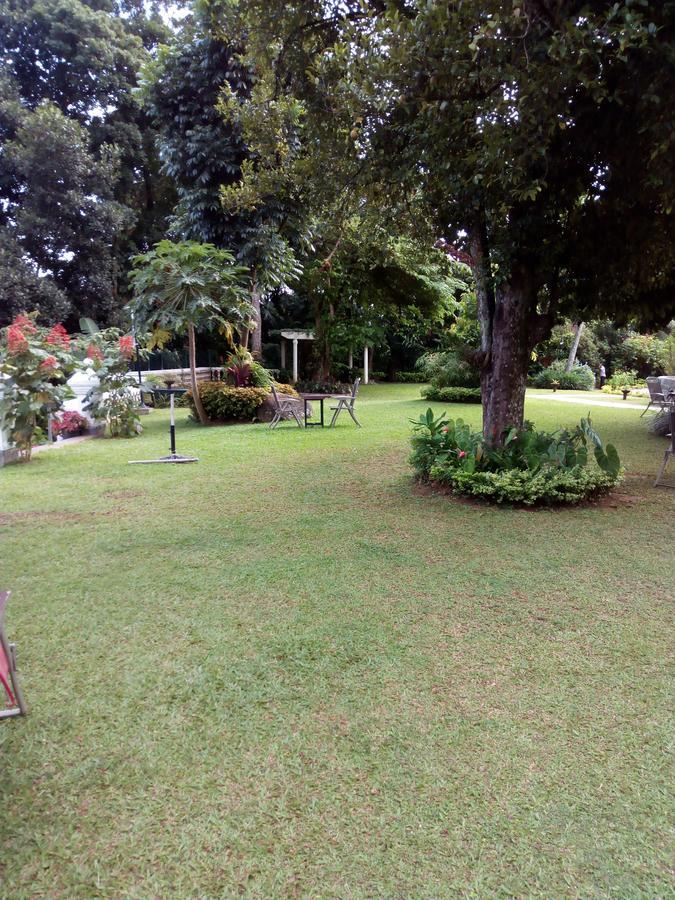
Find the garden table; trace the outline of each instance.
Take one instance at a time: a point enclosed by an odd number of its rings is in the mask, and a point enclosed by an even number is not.
[[[305,427],[324,427],[324,401],[327,399],[331,399],[333,395],[325,393],[301,393],[300,395],[304,402],[304,415]],[[308,402],[313,401],[320,403],[320,422],[310,422],[308,412]]]

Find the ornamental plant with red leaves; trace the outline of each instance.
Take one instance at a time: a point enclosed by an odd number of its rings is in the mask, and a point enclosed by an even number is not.
[[[85,409],[92,417],[105,423],[111,436],[116,437],[132,437],[141,431],[138,411],[139,403],[136,376],[128,370],[130,361],[137,352],[132,335],[123,335],[117,328],[109,328],[92,333],[86,353],[99,380],[99,384],[91,390],[85,399]],[[139,353],[142,357],[146,352],[140,349]]]
[[[88,428],[88,420],[78,412],[72,411],[65,411],[53,419],[52,424],[52,431],[54,435],[73,436],[80,435],[86,432]]]
[[[22,460],[27,461],[31,458],[32,447],[42,432],[40,421],[44,422],[48,413],[61,407],[64,400],[73,394],[65,382],[76,366],[76,360],[69,351],[70,341],[64,328],[48,329],[36,324],[35,315],[21,314],[11,324],[0,332],[0,380],[2,384],[0,399],[0,422],[8,430],[10,438],[17,447]]]
[[[132,359],[135,353],[134,340],[131,335],[121,335],[119,338],[119,349],[121,354],[127,359]]]
[[[63,325],[57,324],[51,328],[46,338],[46,343],[58,346],[65,350],[70,350],[70,337]]]

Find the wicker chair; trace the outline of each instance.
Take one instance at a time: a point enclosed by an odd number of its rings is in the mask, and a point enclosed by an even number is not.
[[[275,388],[274,384],[271,384],[271,390],[276,408],[272,419],[268,427],[272,429],[276,427],[282,419],[294,418],[299,428],[303,428],[303,422],[297,407],[297,402],[292,398],[280,397]]]

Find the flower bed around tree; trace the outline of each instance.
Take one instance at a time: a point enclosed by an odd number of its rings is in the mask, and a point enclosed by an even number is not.
[[[592,426],[590,418],[582,420],[573,431],[563,430],[553,433],[537,432],[529,422],[521,430],[511,429],[505,437],[503,446],[492,448],[486,446],[481,432],[475,432],[460,419],[435,418],[430,408],[414,425],[410,463],[420,480],[443,484],[459,494],[484,499],[493,503],[532,506],[571,504],[600,497],[612,490],[621,479],[622,473],[619,457],[612,444],[604,445]],[[591,465],[590,449],[596,464]]]

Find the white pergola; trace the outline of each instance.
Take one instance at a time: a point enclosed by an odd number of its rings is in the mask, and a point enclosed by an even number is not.
[[[292,380],[294,383],[298,381],[298,342],[302,340],[314,340],[315,336],[313,331],[282,330],[280,333],[281,337],[280,352],[280,364],[282,369],[286,369],[286,341],[292,342]],[[363,381],[364,385],[369,383],[369,348],[365,346],[363,356],[363,370],[364,372]],[[349,356],[349,367],[353,368],[353,358],[351,350]]]

